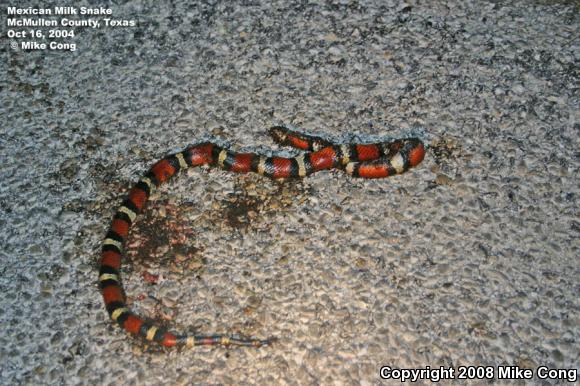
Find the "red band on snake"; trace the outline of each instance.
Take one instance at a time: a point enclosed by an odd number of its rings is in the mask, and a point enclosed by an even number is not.
[[[128,332],[168,347],[177,346],[217,345],[228,346],[232,345],[258,347],[272,343],[274,338],[260,339],[236,335],[201,335],[179,334],[170,332],[158,322],[147,320],[135,314],[128,308],[124,291],[121,284],[120,271],[124,246],[130,229],[136,218],[143,210],[152,191],[180,171],[194,166],[209,165],[237,173],[253,172],[272,178],[301,178],[322,170],[333,169],[342,169],[353,177],[370,178],[382,178],[403,173],[421,162],[425,154],[425,147],[418,138],[399,139],[394,141],[370,144],[350,144],[338,145],[318,137],[298,133],[281,126],[270,128],[270,133],[276,142],[303,150],[307,152],[293,158],[277,157],[269,157],[252,153],[237,153],[212,143],[203,143],[189,147],[178,153],[172,154],[155,163],[130,191],[127,197],[115,214],[110,228],[103,242],[99,273],[99,281],[106,308],[111,318]]]

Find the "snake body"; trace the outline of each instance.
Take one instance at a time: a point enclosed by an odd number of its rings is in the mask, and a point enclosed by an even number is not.
[[[275,126],[270,129],[270,134],[277,143],[306,151],[298,156],[290,158],[274,156],[270,157],[253,153],[238,153],[209,142],[193,145],[180,152],[169,155],[155,163],[145,175],[136,183],[114,215],[111,225],[102,244],[102,252],[99,269],[99,283],[106,308],[111,318],[128,332],[167,347],[211,345],[232,346],[251,346],[258,347],[272,343],[274,338],[259,339],[237,335],[198,335],[173,333],[158,322],[142,318],[128,308],[120,277],[120,270],[124,247],[130,228],[144,208],[147,201],[154,189],[164,183],[181,170],[196,166],[207,165],[238,173],[254,172],[271,178],[301,178],[321,170],[340,169],[355,177],[368,178],[382,178],[402,173],[422,162],[426,148],[418,138],[409,138],[373,144],[335,144],[319,137],[299,133],[282,126]]]

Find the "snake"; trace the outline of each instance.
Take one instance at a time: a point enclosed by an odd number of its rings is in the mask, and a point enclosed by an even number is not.
[[[304,151],[296,157],[269,156],[253,153],[237,152],[212,142],[204,142],[190,146],[179,152],[168,155],[155,163],[150,168],[129,191],[127,196],[115,213],[111,224],[102,244],[98,281],[106,309],[111,319],[129,334],[143,338],[147,342],[153,342],[165,347],[222,346],[236,346],[259,347],[272,344],[277,338],[259,338],[240,335],[181,333],[172,332],[163,323],[139,316],[128,307],[126,295],[122,285],[120,272],[124,248],[130,229],[137,217],[145,208],[148,199],[154,190],[179,172],[192,167],[206,165],[237,173],[256,173],[273,179],[302,178],[322,170],[339,169],[354,177],[371,179],[387,177],[400,174],[421,163],[425,155],[425,146],[419,138],[407,138],[375,143],[356,143],[338,144],[314,135],[309,135],[280,125],[269,128],[269,133],[276,143]]]

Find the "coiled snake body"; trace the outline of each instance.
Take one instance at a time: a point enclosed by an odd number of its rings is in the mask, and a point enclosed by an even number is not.
[[[106,308],[111,318],[128,332],[165,346],[231,345],[260,347],[271,343],[274,338],[260,339],[235,335],[197,335],[173,333],[157,322],[146,320],[132,312],[127,306],[125,294],[121,284],[120,271],[123,249],[130,227],[135,221],[137,215],[142,212],[149,197],[153,190],[168,180],[179,171],[187,168],[206,164],[239,173],[253,172],[272,178],[298,178],[307,176],[315,172],[328,169],[341,169],[354,177],[369,178],[382,178],[402,173],[419,164],[424,159],[425,151],[423,143],[417,138],[400,139],[390,142],[367,144],[335,144],[318,137],[298,133],[281,126],[275,126],[270,129],[270,134],[277,143],[308,151],[292,158],[278,157],[268,157],[252,153],[237,153],[208,142],[191,146],[180,152],[167,156],[153,165],[129,192],[128,196],[116,212],[109,230],[103,242],[99,273],[99,282]]]

